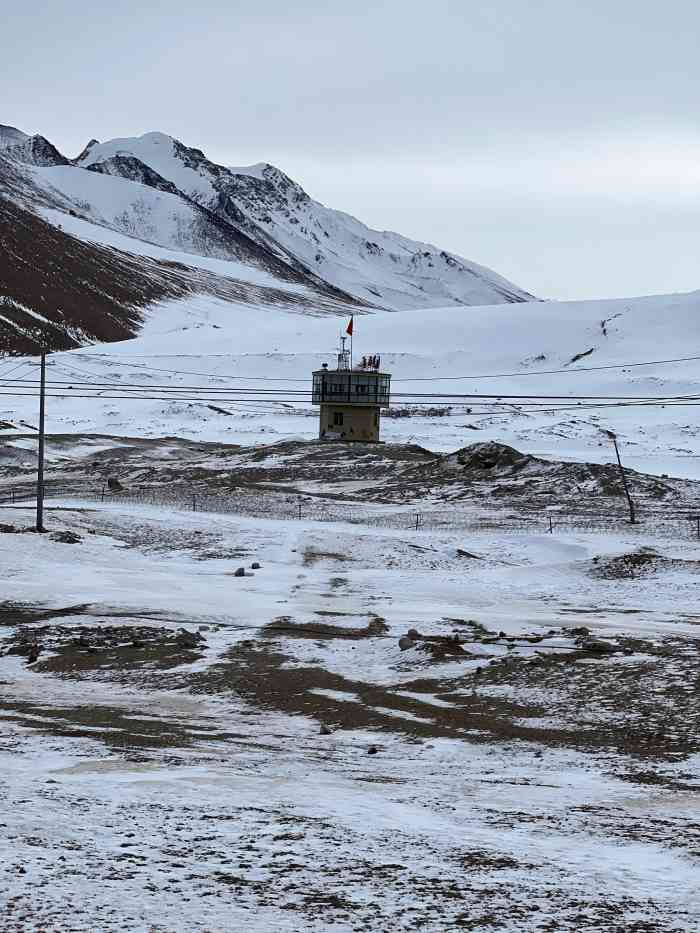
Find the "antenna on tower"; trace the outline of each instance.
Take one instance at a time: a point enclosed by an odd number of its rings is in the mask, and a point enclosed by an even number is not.
[[[347,335],[341,335],[340,338],[341,344],[341,348],[338,354],[338,370],[348,370],[351,368],[350,363],[350,352],[346,348]]]

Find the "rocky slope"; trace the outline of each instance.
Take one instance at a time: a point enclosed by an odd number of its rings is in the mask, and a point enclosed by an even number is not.
[[[312,199],[302,188],[279,169],[266,163],[240,168],[224,167],[211,162],[203,153],[161,133],[149,133],[137,138],[116,139],[102,144],[92,143],[77,161],[78,165],[94,170],[121,157],[134,158],[177,186],[184,194],[229,221],[242,227],[253,239],[289,261],[300,263],[328,282],[359,299],[395,309],[417,308],[451,303],[469,305],[528,300],[533,297],[491,271],[428,244],[410,240],[395,233],[372,230],[349,215],[328,208]]]

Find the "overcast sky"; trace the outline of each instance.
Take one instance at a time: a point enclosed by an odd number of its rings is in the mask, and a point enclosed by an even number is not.
[[[433,243],[491,267],[537,295],[561,298],[619,296],[699,289],[698,234],[700,227],[700,4],[691,0],[487,0],[377,0],[373,3],[299,0],[169,2],[123,0],[118,4],[25,0],[2,8],[2,50],[0,56],[0,121],[49,137],[66,155],[76,155],[90,137],[104,139],[156,130],[170,133],[226,165],[269,160],[297,179],[313,197],[379,227]]]

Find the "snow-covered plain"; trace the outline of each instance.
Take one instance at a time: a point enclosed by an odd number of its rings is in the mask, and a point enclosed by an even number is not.
[[[29,534],[1,534],[3,644],[16,644],[19,627],[8,606],[25,607],[24,631],[39,631],[46,648],[37,666],[14,654],[0,658],[2,865],[3,928],[9,931],[278,931],[442,930],[695,931],[700,923],[697,877],[698,756],[682,752],[683,718],[667,695],[697,662],[697,620],[686,616],[692,580],[678,573],[652,580],[595,581],[586,570],[591,558],[633,546],[625,537],[518,538],[380,531],[349,525],[267,521],[118,506],[83,507],[66,501],[48,513],[49,528],[82,534],[78,545]],[[613,658],[562,663],[581,622],[627,649]],[[439,658],[396,643],[410,625],[427,637],[460,633],[468,654]],[[205,640],[194,654],[142,654],[149,632],[200,632]],[[660,747],[627,746],[625,736],[659,729],[666,735]],[[581,678],[590,686],[585,700],[567,704],[568,684]],[[465,573],[456,545],[481,554]],[[3,520],[28,523],[29,511],[3,509]],[[629,702],[629,689],[642,681],[644,709]],[[697,560],[700,546],[674,544],[677,554]],[[382,618],[373,634],[349,635],[358,626]],[[243,579],[231,576],[236,565],[262,564]],[[116,627],[124,632],[116,649],[102,639]],[[140,625],[141,648],[128,647],[134,625]],[[480,642],[479,625],[503,637]]]
[[[643,472],[700,478],[697,405],[607,407],[605,398],[579,403],[577,396],[675,397],[700,395],[699,360],[653,362],[700,356],[700,293],[621,300],[555,303],[549,302],[367,314],[355,317],[355,356],[380,352],[384,369],[392,373],[393,407],[411,409],[411,417],[384,418],[381,435],[388,441],[417,443],[434,450],[456,449],[474,441],[497,440],[540,456],[607,463],[615,456],[600,427],[618,431],[626,464]],[[313,438],[317,432],[317,414],[307,402],[311,372],[324,361],[334,365],[334,352],[347,319],[332,316],[312,317],[254,305],[235,305],[203,296],[153,306],[138,339],[51,355],[48,380],[54,396],[72,382],[113,384],[104,395],[124,395],[123,387],[135,383],[156,400],[51,398],[47,409],[50,432],[159,436],[170,435],[243,444],[262,443],[285,438]],[[6,400],[0,411],[0,422],[36,424],[36,398]],[[508,402],[508,395],[558,396],[545,411],[530,411],[520,398]],[[36,363],[29,361],[9,376],[36,380]],[[490,401],[457,397],[471,392],[500,397]],[[201,402],[189,387],[206,388]],[[179,397],[169,401],[163,388]]]

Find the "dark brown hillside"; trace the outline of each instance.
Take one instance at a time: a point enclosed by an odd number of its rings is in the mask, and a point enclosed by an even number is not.
[[[348,305],[335,299],[328,288],[320,290],[315,298],[284,290],[284,281],[279,288],[258,286],[173,262],[155,260],[82,241],[49,224],[31,212],[0,196],[0,353],[28,354],[46,350],[71,349],[92,341],[118,341],[134,336],[141,322],[143,308],[160,299],[184,297],[190,294],[210,294],[231,302],[243,301],[308,310],[311,302],[315,313],[346,314]]]
[[[74,348],[92,339],[109,341],[125,339],[133,335],[141,319],[139,309],[148,303],[162,297],[182,293],[182,289],[158,276],[149,274],[149,260],[135,260],[108,249],[81,242],[7,200],[0,197],[0,352],[31,353],[42,347],[52,350]]]

